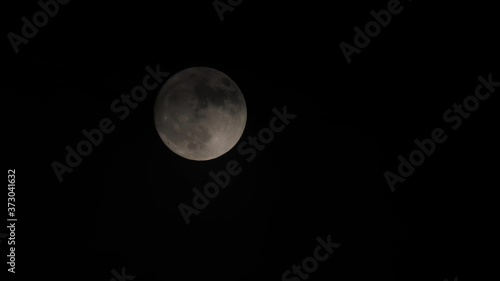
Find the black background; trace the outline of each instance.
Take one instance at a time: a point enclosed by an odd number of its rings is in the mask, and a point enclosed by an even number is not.
[[[111,280],[112,268],[136,276],[134,280],[280,280],[283,272],[312,254],[318,237],[332,236],[341,246],[311,275],[310,280],[443,280],[458,276],[460,280],[480,280],[494,268],[489,256],[495,221],[498,160],[493,151],[498,145],[497,91],[454,132],[442,120],[443,112],[474,92],[478,76],[491,74],[498,81],[498,13],[489,1],[438,3],[434,1],[402,1],[403,11],[348,64],[338,45],[343,41],[353,45],[354,26],[363,27],[372,18],[368,12],[387,8],[387,1],[244,1],[220,21],[210,1],[73,1],[60,7],[59,13],[15,54],[5,35],[5,68],[1,86],[6,110],[4,138],[7,169],[16,168],[17,227],[16,232],[16,277],[21,280],[36,276],[56,280]],[[247,101],[248,119],[242,140],[268,126],[274,108],[286,108],[298,116],[249,164],[234,150],[213,161],[195,162],[180,158],[165,147],[155,131],[152,111],[158,87],[122,122],[110,109],[111,102],[141,83],[147,66],[159,65],[172,74],[192,66],[209,66],[227,73],[240,87]],[[210,180],[208,172],[222,170],[230,159],[238,160],[244,171],[186,226],[177,206],[181,203],[191,203],[193,187],[200,188]],[[415,147],[412,140],[428,138],[435,127],[444,127],[449,138],[392,194],[382,174],[387,170],[395,172],[400,154],[406,157]],[[64,162],[66,144],[73,147],[84,138],[80,130],[96,128],[103,117],[113,118],[116,129],[59,184],[50,164],[54,161]],[[40,9],[36,1],[26,1],[4,6],[5,31],[20,34],[23,15],[29,18]],[[1,241],[2,261],[7,253],[7,241]]]

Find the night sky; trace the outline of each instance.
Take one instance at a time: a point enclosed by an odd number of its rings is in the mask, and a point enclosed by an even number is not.
[[[370,10],[388,9],[389,0],[324,2],[245,0],[221,21],[211,1],[91,1],[72,1],[59,7],[59,11],[25,44],[19,44],[17,55],[7,35],[12,32],[22,36],[23,17],[32,20],[33,14],[41,9],[36,0],[12,3],[5,7],[2,89],[6,112],[4,139],[5,169],[16,169],[16,274],[6,272],[7,239],[1,238],[1,260],[7,276],[20,280],[36,277],[51,280],[110,280],[123,269],[136,280],[283,280],[283,274],[313,254],[320,238],[341,244],[308,276],[308,280],[454,280],[482,280],[495,269],[487,254],[493,240],[497,208],[498,166],[498,101],[499,87],[466,117],[451,112],[446,122],[445,112],[475,93],[479,76],[500,82],[497,12],[489,1],[438,4],[430,1],[401,1],[399,14],[392,14],[390,23],[348,62],[339,45],[344,42],[354,47],[355,27],[362,29],[373,19]],[[215,160],[196,162],[179,157],[164,145],[155,129],[153,114],[155,99],[166,77],[126,114],[115,113],[111,105],[140,84],[150,68],[173,74],[195,65],[221,70],[235,81],[245,97],[248,114],[243,136],[233,149]],[[237,162],[242,173],[230,177],[230,183],[186,224],[178,204],[193,206],[193,188],[200,190],[213,179],[208,174],[224,171],[229,161]],[[407,159],[419,140],[432,138],[435,128],[442,128],[446,137],[414,172],[391,190],[383,173],[398,173],[399,155]],[[75,149],[85,137],[81,131],[97,129],[104,118],[113,129],[60,181],[53,169],[54,161],[66,165],[67,146]],[[270,126],[274,111],[284,111],[297,116],[252,156],[239,154],[237,146]],[[303,280],[292,273],[288,280]]]

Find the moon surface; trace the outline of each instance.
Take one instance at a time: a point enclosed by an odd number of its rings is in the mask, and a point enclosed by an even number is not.
[[[201,161],[214,159],[226,153],[234,147],[242,135],[246,125],[247,115],[246,103],[243,94],[234,81],[225,74],[215,69],[206,67],[192,67],[178,72],[167,81],[160,90],[155,102],[154,111],[155,126],[161,139],[168,148],[178,155],[187,159]]]

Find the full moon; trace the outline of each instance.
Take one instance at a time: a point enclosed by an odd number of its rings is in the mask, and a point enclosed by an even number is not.
[[[187,159],[200,161],[209,160],[219,157],[234,147],[242,135],[246,125],[247,115],[246,102],[240,89],[232,79],[218,70],[206,67],[193,67],[178,72],[167,81],[160,90],[154,105],[154,118],[156,130],[164,144],[172,151],[178,155]]]

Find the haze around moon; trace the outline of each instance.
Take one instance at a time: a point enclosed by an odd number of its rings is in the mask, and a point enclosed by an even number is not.
[[[154,111],[155,127],[163,143],[172,151],[178,155],[187,159],[201,161],[214,159],[224,154],[233,148],[241,137],[246,126],[247,114],[246,102],[241,91],[234,81],[227,75],[215,69],[206,67],[192,67],[181,71],[172,76],[161,88],[155,102]]]

